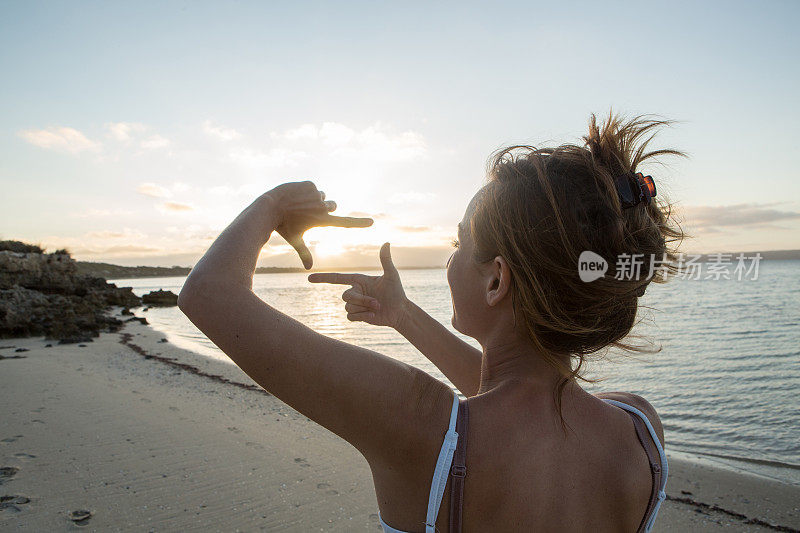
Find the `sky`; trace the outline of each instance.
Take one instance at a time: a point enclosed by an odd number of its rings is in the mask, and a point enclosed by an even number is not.
[[[685,253],[800,249],[800,190],[795,143],[800,136],[799,2],[628,2],[453,2],[49,2],[0,0],[0,238],[37,243],[52,251],[66,246],[76,259],[130,265],[193,266],[217,236],[255,197],[284,182],[311,179],[338,207],[334,214],[374,217],[374,226],[365,229],[315,228],[305,234],[317,267],[378,265],[378,248],[388,240],[397,266],[443,266],[452,251],[450,243],[469,200],[484,182],[488,155],[504,145],[524,143],[545,146],[580,142],[591,113],[655,114],[678,122],[658,135],[652,147],[685,150],[690,158],[662,158],[663,164],[645,168],[657,184],[659,197],[671,200],[690,238],[682,245]],[[297,254],[277,235],[263,249],[258,266],[302,266]]]

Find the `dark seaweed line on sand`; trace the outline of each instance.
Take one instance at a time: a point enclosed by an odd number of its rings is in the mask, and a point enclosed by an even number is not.
[[[178,368],[203,377],[208,378],[220,383],[232,385],[244,389],[258,392],[271,397],[271,394],[259,386],[230,380],[220,375],[210,374],[201,370],[195,366],[179,362],[172,359],[147,353],[143,348],[131,342],[133,335],[129,333],[121,333],[120,343],[130,348],[137,353],[141,355],[146,359],[152,359],[173,367]]]
[[[786,526],[779,525],[775,525],[760,519],[747,517],[746,515],[720,507],[716,505],[711,505],[686,497],[676,497],[667,495],[667,500],[687,504],[699,508],[723,513],[738,519],[742,520],[744,524],[751,524],[760,526],[777,531],[792,533],[800,533],[800,530]]]

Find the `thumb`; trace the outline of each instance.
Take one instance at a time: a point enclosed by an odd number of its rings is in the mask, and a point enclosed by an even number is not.
[[[304,242],[302,237],[297,237],[290,242],[291,246],[296,250],[302,262],[305,269],[310,270],[313,264],[313,259],[311,253]]]
[[[391,256],[390,247],[390,243],[386,242],[382,246],[380,250],[380,258],[381,262],[384,272],[384,276],[390,278],[394,279],[399,278],[399,274],[392,260]]]

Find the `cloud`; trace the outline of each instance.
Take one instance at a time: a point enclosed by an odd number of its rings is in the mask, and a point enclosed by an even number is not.
[[[53,126],[43,130],[27,130],[19,132],[18,135],[28,142],[41,148],[63,151],[75,154],[88,150],[96,150],[100,148],[100,144],[87,138],[84,134],[77,130],[69,127]]]
[[[358,141],[361,134],[348,127],[338,123],[326,122],[321,126],[319,133],[320,137],[324,143],[329,146],[344,146],[353,141]]]
[[[140,146],[145,149],[157,149],[166,147],[170,145],[170,140],[159,135],[154,135],[140,143]]]
[[[93,209],[95,208],[84,211],[70,213],[70,216],[81,218],[110,217],[108,216],[125,216],[135,214],[135,211],[122,209]]]
[[[51,249],[66,248],[72,253],[74,257],[81,256],[85,258],[91,257],[100,260],[120,255],[149,255],[157,252],[164,254],[164,250],[155,247],[147,241],[151,237],[136,229],[126,227],[122,230],[99,230],[87,232],[80,236],[72,237],[51,236],[43,238],[47,243],[47,247]]]
[[[113,246],[109,247],[104,250],[105,253],[113,254],[126,253],[147,253],[162,252],[162,250],[158,248],[148,246],[136,245],[121,245],[119,246]]]
[[[723,228],[732,228],[755,227],[778,229],[782,227],[774,224],[776,222],[800,219],[800,212],[773,209],[778,203],[759,204],[753,203],[740,204],[721,206],[688,206],[684,208],[684,213],[686,224],[696,231],[705,232],[719,232]]]
[[[282,139],[290,141],[295,141],[308,140],[319,141],[328,146],[344,146],[358,136],[356,131],[340,123],[329,122],[325,122],[320,126],[313,124],[305,124],[293,129],[288,130],[282,134],[272,134],[273,139]]]
[[[179,212],[186,211],[190,211],[194,209],[194,207],[190,205],[184,203],[176,202],[170,202],[172,201],[163,203],[163,208],[169,211],[175,211]]]
[[[112,137],[119,141],[125,142],[130,140],[132,137],[132,133],[142,133],[147,127],[140,123],[124,122],[112,122],[104,124],[107,130],[108,130]]]
[[[76,259],[107,262],[118,264],[140,265],[144,264],[157,265],[193,264],[207,249],[211,242],[221,231],[210,226],[197,224],[161,226],[152,233],[145,233],[134,226],[130,227],[95,230],[71,237],[59,236],[48,236],[41,239],[48,250],[67,248]]]
[[[120,239],[124,238],[133,239],[143,239],[147,238],[147,235],[141,231],[129,228],[125,228],[121,231],[105,230],[91,231],[86,233],[84,237],[91,239]]]
[[[409,130],[398,135],[388,135],[379,123],[360,132],[356,137],[357,141],[356,146],[351,149],[379,157],[380,160],[393,161],[417,159],[425,154],[426,146],[423,137],[417,133]],[[351,150],[344,150],[346,153]]]
[[[215,230],[196,224],[192,224],[182,227],[172,226],[168,226],[165,230],[170,237],[177,238],[184,242],[194,240],[200,240],[205,241],[214,239],[220,232],[219,230]]]
[[[324,122],[320,125],[312,124],[305,124],[281,133],[271,133],[272,140],[296,143],[318,143],[332,155],[361,159],[366,158],[377,161],[402,161],[420,158],[426,153],[426,142],[421,134],[411,131],[402,132],[397,134],[389,132],[385,126],[380,123],[376,123],[359,131],[340,123],[332,122]]]
[[[420,225],[416,226],[398,226],[397,229],[403,232],[426,232],[431,231],[432,228],[429,226]]]
[[[162,249],[149,246],[137,245],[130,244],[128,245],[120,245],[103,247],[81,246],[69,248],[73,255],[92,256],[100,256],[111,257],[121,255],[125,256],[130,254],[141,255],[151,255],[157,253],[164,253]]]
[[[284,139],[292,141],[303,140],[316,140],[319,136],[319,127],[313,124],[305,124],[296,128],[288,130],[282,134],[272,133],[273,139]]]
[[[153,183],[148,182],[140,184],[137,188],[137,192],[150,197],[159,198],[167,198],[172,196],[172,193],[167,189],[158,185]]]
[[[210,136],[215,138],[224,142],[234,140],[242,136],[241,134],[232,128],[226,128],[213,125],[211,121],[207,120],[203,122],[202,127],[203,132]]]

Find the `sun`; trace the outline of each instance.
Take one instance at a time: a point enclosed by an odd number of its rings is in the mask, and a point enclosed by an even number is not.
[[[306,232],[305,239],[314,256],[322,258],[330,258],[342,255],[346,252],[346,245],[350,236],[345,233],[347,231],[340,228],[316,227]]]
[[[313,252],[319,257],[328,258],[341,255],[346,251],[344,247],[341,243],[328,238],[320,241],[314,245]]]

